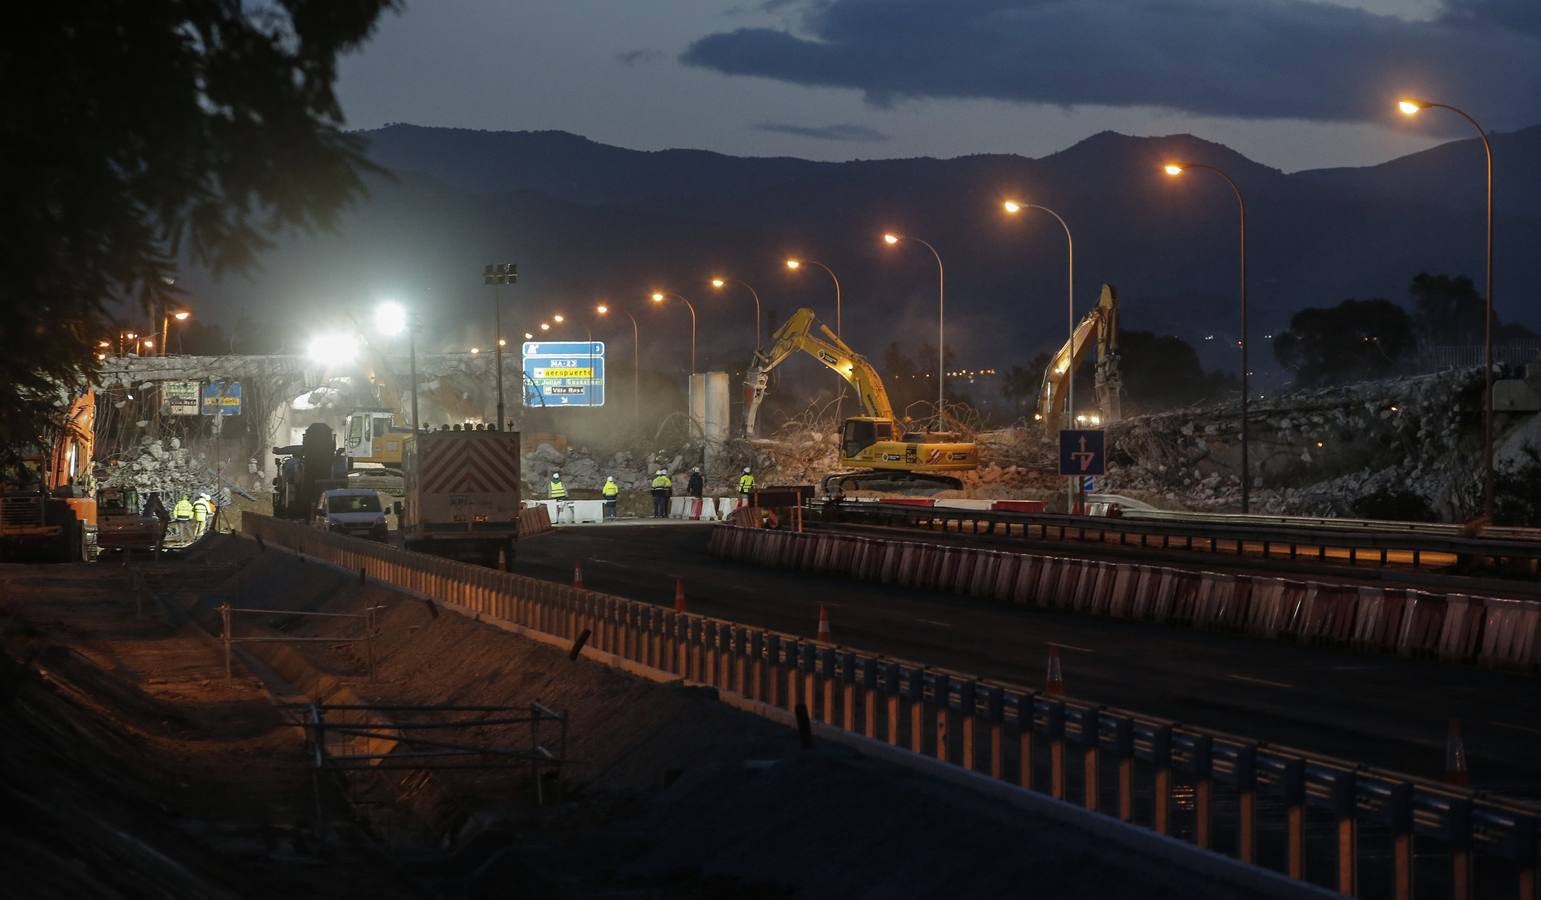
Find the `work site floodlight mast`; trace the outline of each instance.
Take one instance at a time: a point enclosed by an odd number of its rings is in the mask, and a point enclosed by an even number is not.
[[[504,342],[501,330],[500,301],[500,286],[511,285],[517,281],[517,265],[512,263],[494,263],[484,265],[483,277],[484,285],[493,287],[494,332],[494,345],[497,395],[496,412],[497,427],[501,429],[506,428],[503,382],[502,349]]]

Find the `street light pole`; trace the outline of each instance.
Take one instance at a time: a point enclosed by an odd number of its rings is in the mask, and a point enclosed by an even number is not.
[[[786,261],[787,269],[796,270],[805,264],[816,266],[824,270],[830,277],[834,283],[836,304],[836,325],[835,332],[837,336],[842,336],[842,293],[840,281],[831,268],[819,261],[801,258],[791,258]]]
[[[1494,306],[1493,270],[1494,246],[1494,169],[1491,145],[1486,131],[1471,115],[1451,105],[1420,100],[1401,100],[1397,106],[1406,115],[1411,116],[1425,108],[1443,109],[1461,116],[1473,127],[1482,143],[1486,158],[1486,244],[1485,255],[1486,277],[1486,298],[1484,318],[1484,397],[1483,420],[1484,495],[1483,508],[1484,514],[1491,522],[1495,503],[1495,466],[1493,442],[1493,341]]]
[[[907,235],[889,233],[884,235],[884,241],[892,246],[903,240],[913,241],[926,247],[931,252],[937,263],[938,269],[938,401],[937,414],[938,430],[945,430],[945,406],[944,395],[945,373],[945,346],[944,333],[945,311],[944,299],[945,277],[942,260],[936,248],[925,240]]]
[[[640,355],[640,342],[638,322],[628,310],[620,310],[631,322],[633,329],[634,346],[633,359],[633,393],[634,429],[640,430],[640,369],[639,365]],[[601,316],[609,314],[610,309],[609,305],[601,304],[596,307],[596,312]]]
[[[1248,424],[1249,388],[1247,312],[1247,292],[1246,205],[1243,195],[1234,179],[1219,168],[1204,164],[1181,163],[1165,165],[1165,172],[1175,177],[1188,168],[1205,169],[1215,173],[1225,180],[1231,187],[1238,203],[1240,239],[1239,243],[1240,317],[1241,407],[1241,504],[1243,514],[1249,513],[1250,482]]]
[[[496,405],[497,425],[500,430],[506,427],[503,382],[502,349],[504,342],[501,331],[500,304],[500,292],[498,288],[505,284],[514,284],[517,279],[517,266],[511,263],[485,264],[483,274],[484,284],[493,286],[493,301],[495,332],[495,359],[497,400]]]
[[[690,372],[693,377],[696,371],[696,352],[697,326],[696,311],[688,299],[678,293],[654,291],[650,298],[656,303],[662,303],[666,297],[672,297],[684,303],[690,311],[691,321],[691,339]]]
[[[762,316],[760,299],[754,288],[746,282],[736,279],[713,278],[710,283],[714,287],[720,289],[728,283],[738,284],[748,290],[752,297],[755,305],[755,349],[759,350],[761,343],[761,324]]]
[[[1037,209],[1053,216],[1061,225],[1067,240],[1067,340],[1065,429],[1074,429],[1076,425],[1074,410],[1075,340],[1074,250],[1072,233],[1064,219],[1057,212],[1041,205],[1008,200],[1002,204],[1007,213],[1015,214],[1024,209]],[[1075,498],[1079,491],[1076,476],[1070,476],[1069,493],[1069,509],[1074,510]]]

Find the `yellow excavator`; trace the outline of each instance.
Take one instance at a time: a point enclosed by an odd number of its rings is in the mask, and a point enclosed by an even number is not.
[[[757,352],[746,376],[747,397],[745,408],[746,435],[755,437],[757,412],[767,390],[770,373],[798,351],[805,352],[836,373],[855,390],[865,415],[848,418],[843,424],[839,450],[840,464],[854,470],[832,473],[823,479],[823,491],[830,496],[856,489],[895,490],[928,485],[938,489],[961,488],[961,480],[946,473],[978,469],[978,455],[975,443],[958,441],[955,434],[917,430],[896,418],[881,378],[873,366],[817,318],[811,308],[798,309],[774,334],[769,349]]]
[[[1103,284],[1098,304],[1082,318],[1067,341],[1054,356],[1044,374],[1035,417],[1051,433],[1060,428],[1099,427],[1118,421],[1121,415],[1121,386],[1117,334],[1118,302],[1115,287]],[[1094,380],[1098,412],[1077,414],[1075,423],[1064,422],[1065,390],[1070,369],[1082,363],[1094,344],[1096,349]]]

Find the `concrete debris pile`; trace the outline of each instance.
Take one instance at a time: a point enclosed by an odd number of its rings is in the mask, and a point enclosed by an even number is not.
[[[1481,412],[1481,372],[1465,370],[1308,390],[1252,402],[1249,413],[1253,511],[1326,516],[1365,515],[1369,497],[1417,497],[1432,515],[1449,521],[1469,516],[1481,471],[1472,461],[1480,456]],[[1219,511],[1236,509],[1239,503],[1240,437],[1239,403],[1229,403],[1131,419],[1110,428],[1109,473],[1101,489],[1147,499],[1161,506]]]
[[[201,492],[208,492],[219,504],[229,504],[230,493],[210,472],[209,460],[201,453],[191,452],[176,436],[163,440],[145,436],[137,446],[120,452],[99,477],[98,487],[119,488],[136,492],[142,502],[153,492],[159,491],[168,505],[183,496],[195,497]]]

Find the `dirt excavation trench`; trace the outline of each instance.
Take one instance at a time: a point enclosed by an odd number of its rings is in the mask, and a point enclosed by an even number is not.
[[[708,689],[627,674],[412,597],[360,583],[337,570],[231,536],[215,536],[181,558],[152,564],[0,568],[0,617],[5,653],[0,663],[0,757],[4,763],[0,860],[10,897],[97,896],[943,897],[1015,894],[1147,897],[1256,896],[1241,888],[1210,882],[1161,853],[1140,854],[1069,826],[832,743],[802,749],[795,731],[724,704]],[[403,756],[397,769],[312,775],[303,731],[283,704],[311,697],[329,703],[525,707],[534,702],[567,715],[564,764],[543,780],[540,804],[529,767],[420,769]],[[313,642],[248,644],[226,684],[218,606],[272,611],[237,616],[236,635],[337,638]],[[529,747],[528,724],[469,727],[455,739],[500,747]],[[359,620],[296,617],[293,612],[357,613],[375,607],[372,680],[366,644],[342,642]],[[393,743],[360,741],[347,749],[392,750]],[[556,747],[557,730],[545,722],[541,742]]]

